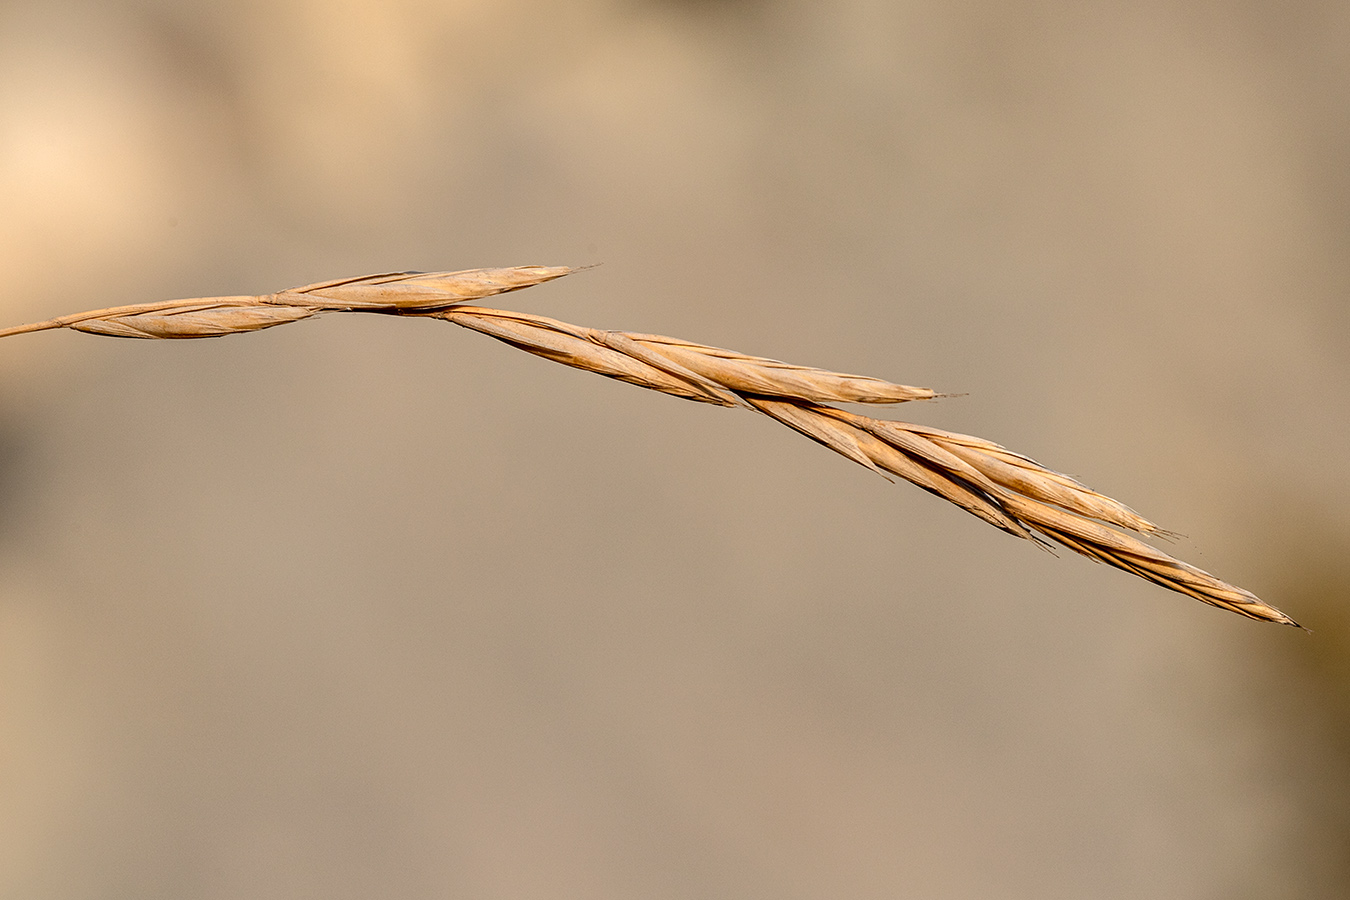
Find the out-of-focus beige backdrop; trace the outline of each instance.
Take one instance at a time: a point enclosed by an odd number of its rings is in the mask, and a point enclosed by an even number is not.
[[[899,416],[992,438],[1077,476],[1186,536],[1174,552],[1279,604],[1315,634],[1254,624],[1073,556],[1043,554],[906,485],[892,486],[765,419],[663,397],[549,364],[444,324],[342,315],[222,341],[148,343],[45,332],[0,343],[0,897],[7,898],[1218,898],[1341,897],[1350,874],[1350,305],[1350,6],[1342,2],[877,2],[428,0],[240,2],[10,0],[0,6],[0,303],[5,325],[96,307],[188,296],[251,293],[383,270],[604,263],[499,303],[596,327],[650,331],[969,395],[897,410]]]

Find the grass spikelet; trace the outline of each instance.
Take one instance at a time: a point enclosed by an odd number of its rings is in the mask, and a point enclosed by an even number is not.
[[[1253,619],[1296,626],[1288,616],[1244,590],[1177,559],[1115,528],[1151,535],[1168,534],[1121,503],[988,440],[897,421],[876,419],[828,405],[834,403],[892,404],[939,397],[932,390],[787,363],[657,335],[596,330],[534,315],[469,305],[473,301],[553,280],[575,270],[565,267],[528,266],[435,273],[391,273],[323,282],[264,295],[189,299],[103,309],[0,330],[0,337],[61,327],[108,336],[144,338],[203,338],[255,331],[329,312],[359,312],[440,319],[494,338],[546,359],[687,400],[756,410],[880,475],[899,477],[937,495],[1007,533],[1045,545],[1048,540],[1169,589]]]
[[[314,315],[315,310],[303,307],[262,305],[256,306],[217,305],[199,307],[191,306],[162,311],[102,317],[72,323],[68,327],[78,331],[109,336],[154,339],[159,338],[189,338],[212,337],[258,330],[292,322]]]
[[[431,311],[520,289],[559,278],[575,270],[567,267],[524,266],[520,267],[479,269],[442,273],[394,273],[324,282],[287,290],[270,296],[269,302],[299,305],[330,311],[418,312]]]

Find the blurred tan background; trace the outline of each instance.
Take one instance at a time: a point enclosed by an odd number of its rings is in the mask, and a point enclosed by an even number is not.
[[[267,290],[383,270],[603,263],[603,267],[502,299],[501,305],[595,326],[659,333],[966,394],[895,415],[993,438],[1114,495],[1186,537],[1173,552],[1275,602],[1315,634],[1248,622],[1075,557],[1042,554],[912,487],[890,485],[763,418],[674,400],[561,368],[444,324],[337,316],[223,341],[144,343],[47,332],[0,344],[0,898],[1227,898],[1342,897],[1350,880],[1350,116],[1350,7],[1343,2],[798,2],[688,0],[235,2],[10,0],[0,6],[0,311],[6,326],[99,306]]]

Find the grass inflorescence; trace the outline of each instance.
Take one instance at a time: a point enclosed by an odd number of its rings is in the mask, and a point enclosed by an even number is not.
[[[264,295],[197,298],[94,310],[0,331],[0,337],[61,327],[108,336],[161,339],[217,337],[287,324],[325,312],[359,312],[440,319],[489,336],[546,359],[689,400],[757,411],[882,475],[900,477],[951,502],[1005,532],[1047,546],[1047,540],[1195,599],[1254,619],[1291,625],[1298,623],[1254,595],[1167,554],[1119,529],[1150,536],[1168,534],[1124,505],[1034,461],[983,439],[897,421],[878,419],[837,408],[832,403],[889,404],[940,397],[931,389],[895,384],[874,378],[794,365],[658,335],[596,330],[539,316],[472,305],[474,301],[559,278],[576,270],[566,267],[530,266],[435,273],[393,273],[323,282]]]

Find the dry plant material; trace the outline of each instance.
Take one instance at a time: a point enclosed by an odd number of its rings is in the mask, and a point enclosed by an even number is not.
[[[1122,504],[987,440],[897,421],[876,419],[828,405],[834,403],[889,404],[941,396],[929,389],[894,384],[874,378],[793,365],[657,335],[595,330],[533,315],[470,305],[474,301],[552,280],[576,270],[565,267],[529,266],[442,273],[393,273],[325,282],[266,295],[201,298],[101,309],[0,331],[0,337],[63,327],[108,336],[144,338],[204,338],[259,330],[329,312],[361,312],[441,319],[484,334],[541,357],[688,400],[754,409],[884,477],[898,476],[957,505],[1003,531],[1049,547],[1048,540],[1198,600],[1257,620],[1296,625],[1292,618],[1248,593],[1110,526],[1150,535],[1167,534]]]

